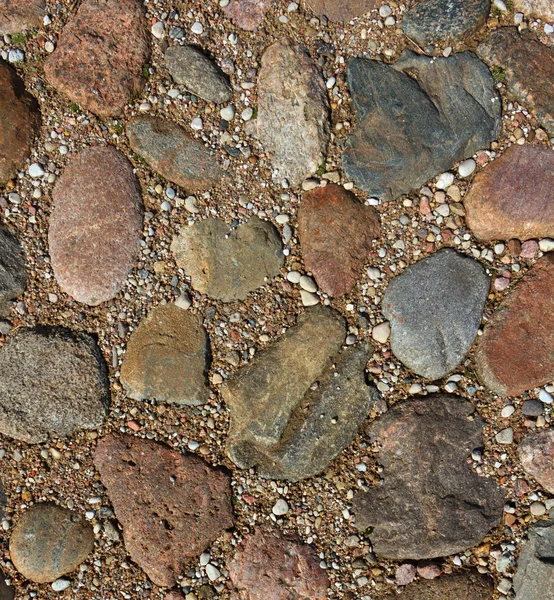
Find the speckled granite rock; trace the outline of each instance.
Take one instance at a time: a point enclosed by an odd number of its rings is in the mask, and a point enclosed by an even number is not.
[[[231,0],[223,9],[224,14],[237,26],[248,31],[255,31],[262,23],[265,15],[273,3],[273,0]]]
[[[382,4],[381,0],[305,0],[306,3],[313,12],[319,16],[324,15],[329,19],[333,21],[342,22],[349,21],[357,17],[363,16]]]
[[[554,493],[554,429],[550,428],[548,429],[532,432],[525,437],[521,442],[518,449],[519,456],[521,464],[528,475],[535,478],[540,485],[548,492]]]
[[[4,317],[10,314],[11,301],[20,296],[25,290],[27,282],[27,275],[23,251],[16,237],[6,228],[0,226],[0,316]]]
[[[518,561],[517,571],[513,580],[513,586],[516,593],[516,600],[554,600],[554,523],[550,521],[541,521],[528,529],[528,540],[523,544]]]
[[[1,0],[0,5],[0,35],[12,34],[33,28],[40,28],[43,23],[43,19],[46,14],[45,0]]]
[[[494,582],[492,578],[475,570],[468,571],[441,576],[433,581],[426,581],[422,579],[411,584],[406,588],[401,596],[395,593],[385,596],[384,600],[397,600],[401,598],[408,600],[492,600],[494,591]]]

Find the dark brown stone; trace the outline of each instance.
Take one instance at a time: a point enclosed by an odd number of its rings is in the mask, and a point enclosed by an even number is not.
[[[325,15],[329,19],[333,21],[344,22],[365,15],[382,4],[381,0],[307,0],[307,4],[310,9],[319,16]]]
[[[4,574],[0,569],[0,600],[14,600],[15,596],[15,589],[11,586],[7,586],[6,579]]]
[[[52,265],[56,279],[62,290],[80,302],[93,306],[114,298],[123,286],[139,252],[142,233],[142,218],[143,210],[139,184],[134,174],[132,165],[122,153],[112,146],[88,147],[72,158],[54,187],[53,193],[54,207],[50,217],[49,230],[49,248]]]
[[[255,31],[262,23],[266,13],[273,3],[273,0],[230,0],[229,4],[222,10],[232,22],[239,27],[248,31]]]
[[[286,536],[277,531],[260,528],[245,539],[229,565],[229,575],[234,587],[231,596],[231,600],[289,600],[293,599],[326,600],[329,583],[326,572],[319,566],[319,561],[314,551],[297,537],[290,535]]]
[[[490,34],[488,38],[478,47],[478,53],[491,67],[499,69],[498,76],[507,87],[509,92],[519,101],[535,112],[538,120],[548,129],[550,133],[554,135],[554,50],[529,36],[521,36],[516,27],[503,27]]]
[[[23,81],[9,65],[0,59],[0,87],[2,91],[0,95],[0,185],[4,185],[23,165],[30,154],[32,143],[39,129],[41,120],[37,101],[25,90]]]
[[[446,575],[432,581],[419,580],[407,586],[400,597],[395,592],[385,596],[383,600],[403,599],[408,600],[492,600],[494,591],[494,581],[487,575],[481,574],[474,570]]]
[[[352,193],[347,191],[341,186],[330,184],[304,194],[298,213],[298,230],[306,269],[312,272],[321,290],[335,298],[351,291],[360,275],[369,257],[373,240],[379,237],[380,233],[379,217],[377,211],[360,203]]]
[[[150,54],[149,34],[146,27],[147,21],[143,4],[140,0],[84,0],[74,17],[68,23],[63,30],[56,49],[45,61],[44,70],[46,78],[50,85],[84,108],[102,117],[119,116],[132,97],[139,94],[144,84],[142,69]]]
[[[482,335],[475,354],[476,371],[481,382],[494,392],[503,396],[518,396],[526,391],[554,380],[554,293],[554,253],[549,253],[539,260],[517,285],[511,293],[501,304],[489,322]]]
[[[535,478],[538,483],[548,492],[554,493],[554,429],[550,428],[548,429],[531,433],[525,438],[521,442],[518,449],[520,461],[527,474]]]
[[[197,557],[226,529],[232,527],[234,520],[231,504],[230,476],[224,471],[212,467],[199,457],[174,450],[163,444],[126,435],[110,435],[99,441],[94,460],[117,517],[123,527],[124,543],[133,560],[142,568],[157,586],[174,586],[188,560]]]
[[[0,0],[0,35],[11,34],[34,28],[38,28],[42,26],[44,17],[46,13],[44,0]]]

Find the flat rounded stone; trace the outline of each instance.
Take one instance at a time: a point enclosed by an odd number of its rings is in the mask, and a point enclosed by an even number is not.
[[[527,240],[535,238],[554,237],[554,153],[548,148],[526,145],[522,146],[514,144],[476,175],[469,190],[464,199],[464,206],[468,224],[477,239],[485,241],[518,239]]]
[[[140,0],[83,0],[76,14],[64,27],[55,50],[47,58],[44,65],[45,77],[50,85],[84,108],[104,118],[121,115],[125,106],[132,98],[140,93],[144,85],[142,70],[150,55],[150,43],[144,6]]]
[[[136,400],[152,399],[182,405],[200,405],[205,403],[209,395],[206,372],[208,366],[209,344],[207,333],[203,327],[201,317],[174,304],[167,304],[156,307],[139,325],[130,337],[122,365],[120,378],[128,396]]]
[[[537,400],[528,400],[523,403],[522,408],[522,414],[527,416],[536,417],[543,414],[544,410],[544,404]]]
[[[4,185],[8,180],[12,178],[23,165],[30,154],[33,141],[39,130],[41,121],[39,107],[35,98],[25,91],[24,82],[7,63],[0,59],[0,88],[2,92],[0,96],[0,185]]]
[[[262,23],[265,15],[273,3],[273,0],[230,0],[228,4],[223,8],[223,12],[234,24],[243,29],[249,31],[255,31]]]
[[[381,228],[377,211],[372,207],[366,206],[359,202],[356,197],[341,186],[330,184],[304,193],[298,213],[298,230],[305,266],[307,270],[312,272],[321,290],[336,298],[351,291],[369,258],[373,241],[379,237]]]
[[[330,582],[325,572],[320,566],[317,556],[312,548],[293,535],[284,535],[279,531],[259,527],[246,537],[229,565],[229,576],[233,585],[231,600],[288,600],[294,598],[314,600],[326,600]]]
[[[46,10],[45,0],[3,0],[0,4],[0,35],[9,35],[33,28],[40,28],[43,23],[43,19],[46,14]]]
[[[512,292],[505,298],[489,321],[481,337],[475,353],[476,372],[481,382],[494,392],[502,396],[519,396],[524,392],[552,381],[554,377],[554,296],[551,292],[554,288],[554,253],[549,253],[539,259],[519,282]]]
[[[490,279],[480,263],[449,249],[444,249],[409,266],[402,274],[393,279],[386,290],[381,310],[391,326],[391,348],[396,357],[417,374],[430,379],[437,379],[447,374],[458,366],[471,348],[477,334],[490,285]]]
[[[104,422],[109,400],[109,385],[106,365],[97,344],[89,334],[56,327],[41,327],[34,329],[24,329],[8,339],[0,351],[0,433],[31,444],[46,441],[50,436],[65,437],[78,431],[96,429]]]
[[[551,428],[531,433],[521,441],[518,451],[521,464],[528,475],[532,476],[547,492],[554,493],[554,429]]]
[[[494,580],[489,576],[472,569],[467,571],[445,575],[431,581],[421,580],[415,582],[406,587],[402,595],[408,600],[492,600],[494,592]],[[388,595],[384,596],[383,600],[389,600],[398,599],[398,594],[394,592]]]
[[[60,577],[75,570],[89,555],[94,545],[94,536],[92,526],[80,515],[52,503],[38,503],[25,511],[13,529],[9,545],[10,557],[16,569],[26,578],[37,583],[53,582]]]
[[[231,503],[230,475],[224,470],[212,467],[199,457],[174,450],[163,444],[127,435],[110,435],[99,441],[94,458],[94,463],[99,472],[116,515],[123,528],[125,548],[133,559],[156,585],[172,587],[192,558],[197,559],[224,530],[233,526],[234,518]]]
[[[174,237],[171,247],[177,263],[191,279],[192,285],[195,289],[211,297],[227,302],[246,299],[247,295],[277,275],[284,261],[281,238],[273,225],[256,217],[253,217],[230,232],[228,225],[222,220],[215,218],[208,218],[181,229],[179,235]]]
[[[0,316],[8,316],[11,308],[11,302],[18,297],[25,291],[27,283],[27,276],[24,253],[16,237],[6,227],[0,227]]]
[[[150,166],[168,180],[181,186],[190,192],[207,190],[219,183],[223,175],[223,171],[216,159],[203,143],[189,136],[182,127],[172,121],[150,116],[141,116],[130,121],[126,130],[132,150],[144,158]]]
[[[73,157],[62,173],[53,190],[54,207],[50,217],[48,238],[51,261],[56,279],[62,290],[78,301],[93,306],[98,305],[115,297],[122,288],[140,250],[143,209],[140,188],[131,164],[123,154],[112,146],[93,146],[85,149]]]
[[[349,21],[357,17],[363,16],[380,5],[382,3],[378,0],[305,0],[308,7],[318,16],[325,16],[332,21],[341,22]]]

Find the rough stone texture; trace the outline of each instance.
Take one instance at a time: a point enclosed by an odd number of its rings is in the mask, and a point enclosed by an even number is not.
[[[317,188],[304,194],[298,212],[298,230],[305,266],[307,270],[312,272],[321,290],[335,298],[351,291],[360,275],[369,257],[373,241],[379,237],[380,233],[379,215],[374,208],[361,204],[352,193],[335,184],[329,184],[322,188]]]
[[[40,28],[43,23],[43,18],[46,13],[44,0],[0,0],[0,35],[11,34],[16,33],[33,28]]]
[[[481,264],[450,249],[444,249],[410,266],[400,275],[392,280],[384,295],[382,313],[391,323],[391,347],[395,356],[416,373],[430,379],[437,379],[444,376],[459,365],[471,347],[477,334],[490,285],[490,279]]]
[[[163,444],[126,435],[110,435],[99,441],[94,460],[117,517],[122,526],[125,546],[130,555],[156,585],[172,587],[188,561],[199,556],[224,530],[233,526],[234,520],[231,504],[230,476],[223,470],[214,468],[199,457],[174,450]]]
[[[0,569],[0,600],[14,600],[15,596],[15,589],[11,586],[6,585],[6,579],[4,574]]]
[[[219,104],[230,101],[232,97],[232,88],[227,75],[218,67],[216,63],[196,48],[192,46],[178,46],[169,47],[165,53],[165,61],[171,76],[176,83],[184,85],[188,91],[207,101]]]
[[[362,530],[373,527],[370,537],[374,551],[381,557],[397,560],[434,558],[462,552],[481,541],[491,529],[499,523],[503,513],[504,492],[494,481],[477,475],[467,463],[467,458],[475,448],[482,447],[483,420],[475,414],[472,404],[456,396],[434,395],[406,401],[396,405],[368,427],[367,432],[372,441],[380,444],[379,463],[384,467],[382,483],[364,492],[360,491],[354,496],[353,505],[357,529]]]
[[[83,0],[75,16],[65,25],[55,50],[45,61],[44,72],[48,83],[71,100],[101,117],[119,116],[132,97],[139,94],[144,84],[142,69],[150,54],[150,45],[145,10],[141,0]]]
[[[216,218],[209,218],[198,222],[191,226],[183,227],[171,244],[171,251],[175,254],[176,262],[191,279],[192,286],[197,290],[209,296],[226,302],[245,299],[249,293],[259,287],[278,274],[284,260],[281,239],[277,230],[273,225],[253,216],[245,223],[231,231],[225,222]]]
[[[294,44],[286,38],[269,46],[262,56],[258,82],[258,115],[257,122],[258,138],[271,157],[273,167],[279,170],[278,179],[287,179],[292,186],[298,185],[307,177],[315,173],[324,161],[329,140],[329,104],[325,83],[319,69],[303,47]]]
[[[365,15],[383,3],[379,0],[306,0],[306,3],[311,10],[319,16],[324,15],[333,21],[340,22],[349,21],[357,17]]]
[[[390,600],[402,598],[406,600],[493,600],[494,582],[489,576],[478,573],[475,569],[466,572],[456,573],[449,575],[444,575],[432,581],[420,580],[409,585],[400,597],[395,592],[388,595],[382,600]]]
[[[514,145],[484,169],[477,174],[468,193],[464,199],[467,222],[477,239],[486,241],[518,239],[523,240],[546,237],[554,237],[554,154],[549,148]]]
[[[273,0],[230,0],[229,4],[222,10],[230,20],[237,26],[249,31],[255,31],[262,23],[265,15],[273,3]]]
[[[157,306],[139,325],[130,337],[121,370],[120,378],[128,396],[136,400],[152,399],[182,405],[200,405],[205,403],[209,395],[206,378],[209,350],[209,341],[200,316],[171,304]]]
[[[554,493],[554,429],[550,428],[548,429],[531,433],[521,441],[518,449],[520,461],[527,474],[535,478],[540,485],[550,493]]]
[[[540,18],[550,23],[554,22],[554,3],[550,0],[513,0],[514,10],[516,12],[522,12],[527,16],[536,18]]]
[[[481,338],[475,354],[476,371],[481,382],[494,392],[503,396],[518,396],[526,391],[554,380],[554,296],[551,292],[554,288],[554,253],[549,253],[537,261],[515,288],[503,301],[489,322]]]
[[[330,308],[316,307],[307,310],[289,330],[223,386],[223,396],[231,412],[231,423],[227,446],[227,454],[241,469],[256,466],[261,477],[297,481],[320,473],[354,438],[378,396],[376,390],[366,384],[364,369],[373,352],[373,348],[348,348],[339,352],[345,336],[344,320]],[[317,389],[309,389],[317,381]]]
[[[486,40],[478,47],[478,54],[492,67],[501,67],[502,80],[511,94],[528,108],[535,112],[537,119],[554,135],[554,50],[538,41],[529,37],[520,36],[516,27],[502,27],[488,36]]]
[[[99,348],[93,338],[88,334],[57,327],[40,327],[33,329],[25,329],[8,339],[0,351],[0,433],[28,443],[38,443],[46,441],[49,436],[65,437],[81,430],[95,429],[103,423],[107,410],[109,398],[109,383],[107,377],[107,369]]]
[[[421,46],[442,42],[458,42],[475,33],[484,25],[489,14],[491,4],[490,0],[424,0],[407,11],[403,17],[401,27],[405,34]]]
[[[541,521],[528,530],[528,539],[523,545],[518,561],[518,568],[512,583],[516,594],[515,600],[554,600],[554,525],[552,521]]]
[[[484,63],[470,52],[457,53],[447,58],[418,55],[406,49],[396,64],[390,65],[375,60],[351,59],[348,68],[348,82],[357,115],[357,126],[353,135],[348,138],[343,156],[343,167],[347,175],[359,187],[373,196],[385,199],[392,199],[419,187],[438,174],[451,168],[454,163],[471,156],[479,149],[487,148],[501,132],[501,103],[491,74]]]
[[[0,226],[0,316],[8,316],[10,312],[11,302],[24,292],[27,284],[27,275],[23,251],[16,237],[6,228]]]
[[[54,207],[50,217],[48,238],[51,261],[56,279],[62,290],[80,302],[94,306],[114,298],[122,288],[140,250],[143,211],[140,187],[129,161],[120,151],[111,146],[103,147],[88,147],[71,159],[53,189]]]
[[[33,141],[40,127],[41,120],[38,102],[25,90],[23,80],[18,76],[13,68],[0,59],[0,88],[2,92],[0,96],[0,185],[3,186],[23,165],[30,154]]]
[[[37,583],[51,582],[68,573],[73,572],[87,557],[94,547],[94,535],[92,527],[83,516],[52,503],[39,503],[28,509],[21,517],[14,527],[10,540],[9,548],[11,559],[16,569],[26,578]]]
[[[192,138],[175,122],[151,116],[143,116],[131,120],[127,127],[127,133],[132,150],[144,158],[149,165],[167,179],[181,186],[190,192],[207,190],[218,184],[223,175],[223,171],[215,158],[202,142]]]
[[[0,481],[0,520],[2,519],[4,515],[4,511],[7,505],[7,500],[4,489],[3,484],[1,479]],[[1,577],[1,571],[0,573],[0,579]]]
[[[234,587],[231,593],[231,600],[289,600],[293,599],[326,600],[329,586],[327,574],[319,565],[319,560],[314,550],[294,535],[283,535],[280,531],[258,528],[244,540],[237,550],[233,559],[229,565],[229,575]]]

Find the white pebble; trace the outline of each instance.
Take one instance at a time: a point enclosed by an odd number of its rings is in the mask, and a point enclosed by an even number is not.
[[[305,290],[301,290],[300,293],[303,306],[307,307],[316,305],[319,303],[319,299],[317,295],[309,292]]]
[[[175,305],[182,309],[186,310],[191,307],[192,302],[190,297],[188,293],[184,291],[175,301]]]
[[[284,499],[280,498],[273,507],[272,510],[273,514],[277,516],[281,516],[286,514],[289,510],[289,507],[287,503]]]
[[[59,592],[63,591],[68,588],[71,584],[70,580],[64,579],[58,579],[53,582],[51,586],[54,591]]]
[[[302,289],[307,291],[308,292],[314,293],[317,291],[317,287],[313,279],[306,275],[304,275],[300,277],[299,283]]]
[[[200,212],[200,209],[197,207],[196,202],[196,198],[193,196],[189,196],[184,200],[185,209],[189,212],[194,214]]]
[[[214,581],[218,579],[221,575],[220,571],[214,566],[210,563],[208,563],[205,568],[206,568],[206,573],[210,581]]]
[[[387,321],[379,324],[375,326],[372,330],[372,338],[378,342],[383,344],[387,342],[390,336],[390,330],[391,332],[390,323]]]
[[[164,23],[160,21],[159,21],[152,25],[151,31],[154,36],[158,39],[160,39],[164,36],[165,28]]]
[[[452,185],[454,180],[454,176],[451,172],[446,172],[441,174],[437,180],[436,185],[437,189],[445,190]]]
[[[161,205],[161,210],[165,212],[167,212],[171,210],[172,206],[170,202],[166,200]]]
[[[544,30],[545,34],[549,35],[553,33],[554,31],[554,27],[550,24],[546,23],[544,26]]]
[[[298,271],[289,271],[287,275],[287,280],[292,283],[297,284],[300,282],[301,277],[301,273]]]
[[[460,177],[467,177],[472,174],[476,167],[476,163],[474,159],[469,159],[464,161],[459,165],[458,169],[458,173]]]
[[[52,53],[55,49],[55,48],[54,44],[50,41],[47,41],[45,44],[45,49],[48,53]]]
[[[199,561],[201,566],[205,566],[209,563],[210,559],[210,554],[209,552],[205,552],[201,554]]]
[[[276,216],[276,222],[279,224],[283,224],[288,223],[290,219],[289,215],[285,214],[280,214]]]
[[[150,110],[151,108],[151,104],[148,102],[142,102],[139,106],[139,111],[144,112],[146,112]]]
[[[515,411],[515,407],[511,404],[507,404],[509,405],[504,406],[501,412],[501,416],[504,418],[508,418],[513,415]]]
[[[454,381],[450,381],[445,385],[445,389],[448,393],[452,393],[453,392],[457,389],[457,385]]]
[[[199,35],[203,33],[203,27],[201,23],[197,21],[192,26],[191,31],[196,34]]]
[[[497,433],[495,437],[497,442],[501,444],[510,444],[513,442],[513,438],[514,434],[513,429],[510,427],[504,429]]]
[[[382,5],[379,10],[379,14],[382,18],[386,18],[392,14],[392,10],[390,6],[386,5]]]
[[[252,118],[253,114],[253,109],[250,107],[249,107],[242,111],[241,116],[242,120],[246,122],[250,120]]]
[[[507,12],[507,7],[504,1],[502,0],[494,0],[494,7],[495,7],[502,12]]]
[[[10,63],[14,63],[21,62],[25,60],[25,56],[24,52],[18,49],[14,49],[16,50],[10,50],[8,53],[8,60]]]
[[[503,243],[499,243],[494,246],[494,250],[495,254],[500,255],[504,252],[505,248],[505,246]]]
[[[422,388],[421,384],[417,384],[417,383],[411,385],[408,391],[409,394],[416,394],[421,392],[423,388]]]
[[[539,247],[542,252],[549,252],[553,250],[554,250],[554,239],[546,238],[545,238],[539,241]]]
[[[541,516],[545,514],[546,512],[546,506],[541,502],[533,502],[530,506],[530,511],[532,515],[537,516]]]
[[[29,168],[28,171],[29,175],[33,178],[39,178],[45,175],[45,172],[42,166],[38,163],[32,163]]]
[[[378,268],[372,267],[368,267],[367,271],[369,278],[373,281],[377,281],[381,276],[381,272]]]
[[[235,108],[233,105],[229,105],[224,107],[220,110],[220,115],[223,119],[227,121],[231,121],[235,115]]]
[[[553,397],[545,390],[541,390],[539,393],[539,400],[544,403],[547,404],[552,404],[553,400]]]
[[[392,16],[390,16],[385,19],[385,26],[386,26],[390,27],[395,25],[396,23],[396,19]]]
[[[191,128],[195,130],[201,130],[203,127],[203,123],[201,118],[199,117],[197,117],[193,119],[191,123]]]

